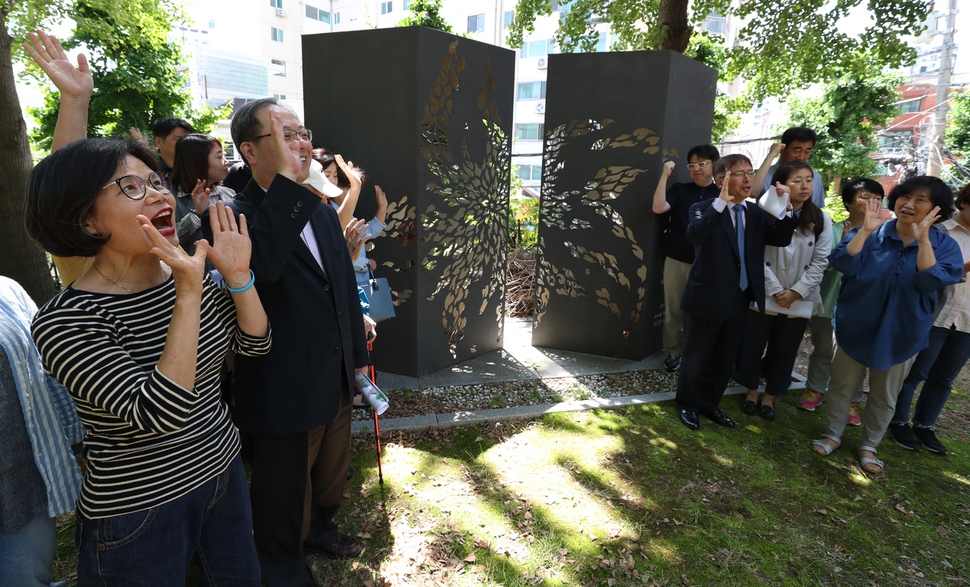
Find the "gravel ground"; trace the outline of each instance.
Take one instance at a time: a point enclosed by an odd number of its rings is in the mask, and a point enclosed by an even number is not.
[[[650,371],[636,371],[575,377],[553,378],[461,386],[437,387],[422,389],[384,389],[391,401],[389,408],[381,418],[397,418],[422,415],[453,413],[519,406],[549,404],[566,401],[599,398],[613,398],[652,393],[676,391],[676,374],[659,369]],[[970,430],[970,415],[961,410],[945,410],[937,424],[954,428],[966,433]],[[806,333],[795,364],[795,372],[805,375],[812,347],[809,332]],[[970,391],[970,368],[966,367],[954,383],[954,388]],[[354,420],[369,420],[373,417],[369,410],[354,410]],[[789,394],[787,401],[794,404],[800,396],[800,390]]]
[[[397,389],[384,390],[391,400],[390,406],[381,418],[396,418],[423,415],[473,411],[516,406],[537,405],[597,398],[611,398],[670,391],[676,388],[676,375],[662,370],[653,370],[571,377],[529,380],[460,386],[434,387],[419,390]],[[353,418],[366,421],[371,418],[370,411],[356,410]]]

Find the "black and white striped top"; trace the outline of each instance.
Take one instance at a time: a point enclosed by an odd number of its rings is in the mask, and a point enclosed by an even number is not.
[[[47,370],[69,390],[85,428],[88,465],[77,510],[92,519],[135,512],[164,504],[190,492],[224,470],[239,452],[238,433],[230,419],[228,407],[220,399],[219,371],[228,347],[240,354],[252,356],[268,353],[272,338],[248,336],[237,328],[234,301],[206,276],[204,285],[195,389],[185,390],[155,369],[163,350],[175,303],[175,289],[172,277],[154,288],[128,295],[114,295],[66,289],[40,309],[31,330]]]

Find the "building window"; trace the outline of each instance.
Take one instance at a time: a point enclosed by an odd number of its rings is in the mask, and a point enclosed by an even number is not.
[[[483,32],[485,23],[485,14],[479,14],[477,15],[473,15],[468,17],[468,23],[467,32],[470,33]]]
[[[270,6],[277,9],[282,9],[283,7],[283,0],[270,0]]]
[[[311,19],[326,23],[330,23],[330,12],[314,7],[310,5],[306,5],[305,8],[306,16]]]
[[[393,2],[389,0],[390,1],[382,2],[380,4],[381,15],[386,14],[393,12]]]
[[[334,12],[333,15],[333,24],[340,24],[341,20],[340,19],[340,12]]]
[[[899,103],[898,104],[899,109],[901,114],[916,113],[921,111],[921,106],[922,98],[919,99],[911,100]]]
[[[513,11],[505,11],[503,17],[503,27],[508,28],[512,24],[514,17]]]
[[[877,135],[877,143],[879,151],[883,153],[894,152],[902,152],[907,150],[913,146],[913,135],[912,131],[885,131]]]
[[[519,140],[540,140],[542,137],[542,129],[543,125],[540,123],[527,123],[523,124],[515,124],[515,138]]]
[[[276,27],[271,27],[271,40],[277,42],[284,43],[284,31]]]
[[[281,77],[286,77],[286,62],[282,60],[272,59],[271,60],[273,67],[271,68],[275,75]]]
[[[545,99],[546,89],[546,81],[536,81],[534,82],[529,82],[519,83],[517,97],[518,100],[534,100]]]
[[[403,3],[403,10],[406,11],[410,10],[410,0],[404,0]]]
[[[522,58],[544,56],[548,55],[551,51],[553,47],[553,40],[538,40],[525,43],[521,49],[520,57]]]
[[[286,100],[287,98],[285,94],[273,94],[274,98],[278,100]]]
[[[541,181],[542,173],[542,165],[517,165],[517,174],[523,181]]]
[[[717,13],[711,12],[700,25],[702,29],[713,34],[723,35],[725,33],[726,21],[725,17]]]

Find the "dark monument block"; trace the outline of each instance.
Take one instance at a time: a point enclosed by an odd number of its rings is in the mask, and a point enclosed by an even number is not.
[[[355,216],[370,219],[375,209],[373,185],[380,185],[390,199],[387,227],[368,255],[378,261],[377,277],[387,277],[396,302],[397,317],[380,323],[375,346],[380,370],[413,376],[429,373],[503,346],[504,304],[515,54],[510,50],[421,27],[409,27],[303,36],[305,108],[305,124],[314,131],[314,146],[326,146],[365,169],[368,177]]]
[[[550,55],[549,61],[545,123],[542,199],[540,206],[539,241],[533,345],[639,360],[662,348],[663,302],[663,233],[667,220],[652,213],[652,199],[665,159],[678,162],[671,181],[688,181],[686,153],[692,146],[710,142],[717,71],[672,51]]]

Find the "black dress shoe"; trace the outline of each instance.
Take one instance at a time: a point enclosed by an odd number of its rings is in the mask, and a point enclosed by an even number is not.
[[[691,409],[681,408],[679,411],[680,421],[687,427],[692,430],[697,430],[700,428],[700,424],[697,412]]]
[[[740,406],[740,410],[744,415],[752,416],[756,414],[757,405],[754,401],[748,400],[743,400]]]
[[[362,545],[354,539],[344,534],[338,534],[336,538],[333,542],[326,544],[304,544],[304,549],[317,552],[329,558],[340,559],[356,558],[362,552]]]
[[[773,406],[762,405],[760,408],[760,416],[765,420],[771,422],[776,419],[776,411]]]
[[[728,416],[717,408],[713,408],[715,409],[703,412],[705,416],[717,424],[724,427],[733,428],[736,426],[734,421]]]

